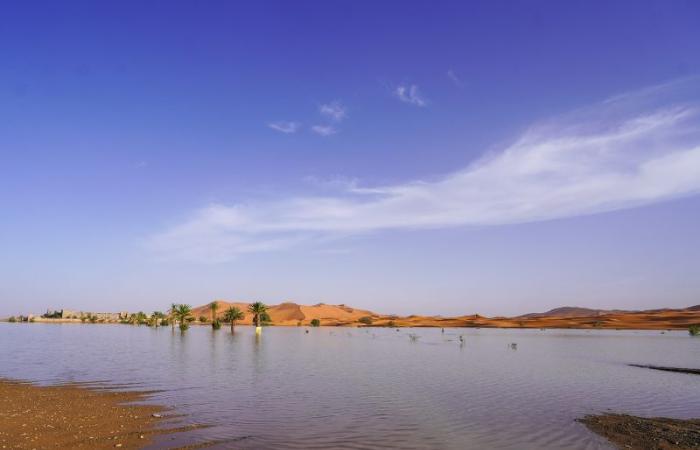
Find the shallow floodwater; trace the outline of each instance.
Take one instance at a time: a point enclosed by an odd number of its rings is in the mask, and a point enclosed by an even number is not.
[[[218,448],[345,448],[518,449],[609,448],[607,443],[573,420],[586,414],[613,411],[645,416],[700,417],[700,376],[629,367],[631,363],[700,368],[700,339],[691,338],[684,332],[457,329],[427,329],[266,327],[258,340],[251,327],[237,326],[235,336],[225,327],[216,332],[205,326],[194,326],[185,333],[142,326],[70,324],[0,324],[0,376],[49,383],[72,381],[102,382],[128,389],[160,389],[152,401],[172,407],[190,423],[205,423],[213,426],[175,437],[166,436],[157,443],[161,447],[201,441],[222,441]]]

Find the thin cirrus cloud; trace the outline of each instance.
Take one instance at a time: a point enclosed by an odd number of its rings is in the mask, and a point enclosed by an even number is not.
[[[400,101],[417,106],[422,107],[427,106],[427,100],[423,96],[420,91],[417,85],[407,85],[401,84],[395,88],[393,93]]]
[[[212,262],[228,261],[243,253],[269,251],[321,243],[328,239],[340,239],[346,236],[390,230],[434,229],[473,226],[493,226],[550,220],[625,209],[700,193],[700,90],[696,79],[677,83],[622,95],[532,126],[499,152],[488,154],[466,167],[430,181],[416,180],[388,186],[358,187],[357,183],[342,185],[330,194],[311,196],[296,196],[283,194],[271,201],[248,201],[234,205],[212,204],[192,213],[188,219],[151,237],[150,245],[162,258]]]
[[[318,135],[326,137],[326,136],[330,136],[337,133],[338,131],[334,126],[330,125],[315,125],[311,127],[311,130]]]
[[[463,88],[464,84],[460,77],[452,70],[448,70],[447,73],[448,78],[459,88]]]
[[[291,121],[280,121],[268,123],[268,127],[274,130],[282,133],[289,134],[295,133],[301,128],[301,124],[297,122]]]
[[[336,122],[340,122],[344,120],[347,116],[347,110],[339,101],[335,101],[330,103],[319,106],[319,113],[324,116]]]

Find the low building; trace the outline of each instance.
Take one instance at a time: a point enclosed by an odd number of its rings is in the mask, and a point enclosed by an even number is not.
[[[115,322],[128,319],[130,313],[126,312],[91,312],[62,309],[60,316],[61,319],[79,319],[96,317],[94,318],[99,321]]]

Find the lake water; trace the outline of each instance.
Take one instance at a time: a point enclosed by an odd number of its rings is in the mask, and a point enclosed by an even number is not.
[[[227,328],[214,332],[208,327],[194,326],[183,335],[168,328],[153,329],[144,326],[67,324],[0,324],[0,376],[49,383],[73,381],[102,382],[128,389],[162,389],[151,401],[172,407],[190,423],[205,423],[213,426],[158,441],[158,448],[212,439],[223,442],[217,448],[300,448],[563,449],[611,448],[607,443],[573,420],[586,414],[613,411],[645,416],[700,417],[700,376],[629,367],[629,363],[700,367],[700,340],[682,332],[456,329],[441,329],[329,328],[277,327],[266,327],[258,340],[251,327],[238,326],[233,336]],[[412,341],[409,332],[419,337]]]

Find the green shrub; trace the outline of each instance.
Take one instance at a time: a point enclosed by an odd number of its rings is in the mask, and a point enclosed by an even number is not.
[[[361,317],[358,321],[366,325],[372,325],[373,322],[371,317],[367,316],[363,317]]]
[[[393,328],[396,326],[395,322],[393,320],[389,320],[391,321],[387,322],[387,326]]]
[[[689,334],[692,336],[696,336],[700,335],[700,325],[696,324],[689,326]]]
[[[182,331],[186,331],[189,327],[190,326],[186,323],[182,323],[179,325],[179,329]]]
[[[160,324],[163,326],[169,326],[170,324],[169,320],[167,318],[163,318],[162,320],[161,318]]]
[[[319,327],[320,325],[320,320],[318,319],[312,319],[310,323],[311,326],[314,327]]]
[[[205,316],[201,316],[200,315],[199,320],[201,323],[205,323],[207,322],[207,318]]]
[[[221,323],[218,319],[211,323],[213,331],[214,330],[219,330],[221,327]]]
[[[16,317],[13,316],[9,318],[9,322],[14,323],[18,322],[17,321]]]
[[[95,315],[91,316],[90,317],[89,319],[90,323],[96,323],[97,321],[97,316],[93,316]]]

